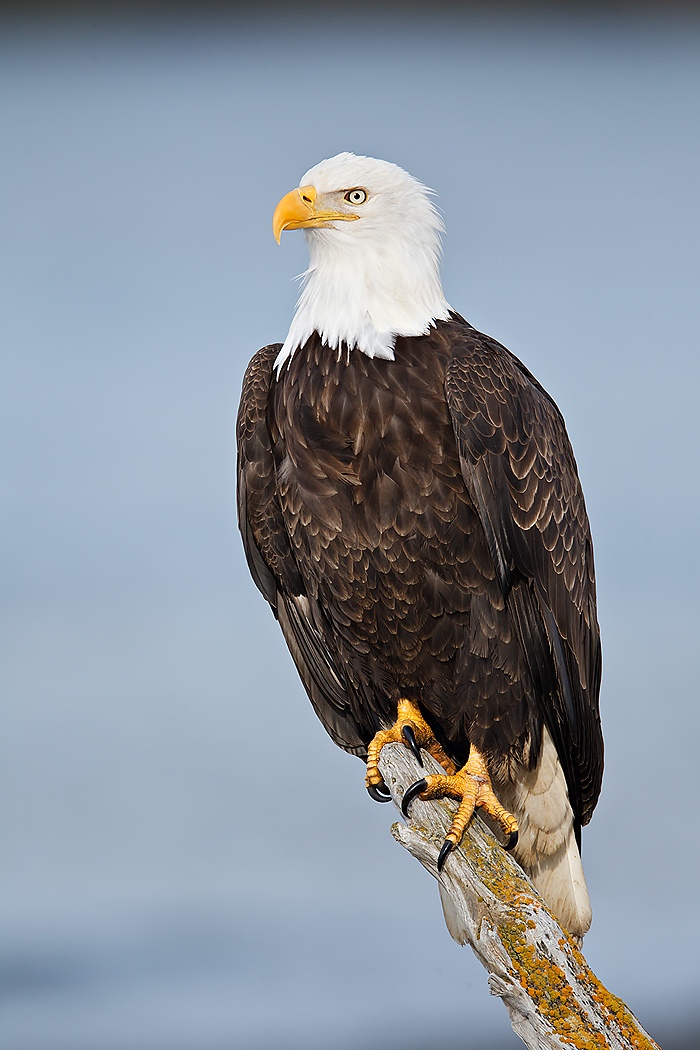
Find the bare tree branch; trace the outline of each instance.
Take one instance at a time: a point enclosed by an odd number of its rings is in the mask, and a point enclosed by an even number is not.
[[[576,942],[564,932],[518,864],[504,851],[478,816],[474,818],[459,849],[450,854],[440,876],[437,872],[437,857],[456,806],[451,801],[424,802],[417,798],[412,804],[410,825],[393,824],[392,835],[438,880],[447,926],[453,938],[460,944],[468,943],[489,973],[488,982],[492,994],[501,998],[509,1013],[513,1029],[530,1050],[560,1050],[572,1047],[582,1050],[660,1050],[623,1002],[608,992],[588,966]],[[383,748],[379,768],[398,808],[406,788],[429,771],[442,772],[433,758],[424,751],[424,771],[405,747],[391,743]]]

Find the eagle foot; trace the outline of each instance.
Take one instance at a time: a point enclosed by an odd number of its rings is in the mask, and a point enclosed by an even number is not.
[[[420,748],[424,748],[449,772],[456,773],[456,768],[436,739],[432,730],[414,703],[406,699],[400,699],[398,704],[396,721],[393,726],[376,734],[368,746],[367,758],[366,787],[371,797],[377,801],[390,801],[390,796],[378,767],[380,753],[385,744],[397,742],[409,747],[421,766],[423,765]]]
[[[481,808],[503,832],[506,837],[505,850],[512,850],[518,842],[518,824],[516,818],[501,805],[493,790],[485,759],[472,745],[468,762],[453,775],[433,775],[420,779],[408,788],[402,800],[402,812],[408,817],[410,804],[417,796],[424,800],[448,797],[459,800],[459,806],[438,857],[437,868],[441,871],[449,854],[458,846],[476,808]]]

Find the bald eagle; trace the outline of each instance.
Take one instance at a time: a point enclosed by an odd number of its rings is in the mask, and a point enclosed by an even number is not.
[[[254,356],[245,374],[237,427],[239,522],[251,575],[276,616],[313,707],[335,744],[366,761],[366,786],[377,800],[389,798],[377,764],[382,745],[392,739],[436,755],[446,775],[421,778],[403,796],[405,813],[413,798],[455,797],[460,804],[439,858],[443,867],[478,805],[492,821],[563,925],[580,938],[590,926],[591,912],[580,856],[580,830],[591,818],[602,782],[603,745],[598,706],[601,660],[591,536],[577,469],[562,417],[553,400],[523,364],[500,343],[476,330],[448,305],[439,276],[441,221],[428,189],[395,164],[342,152],[310,169],[274,211],[273,231],[304,229],[311,261],[285,343],[266,346]]]

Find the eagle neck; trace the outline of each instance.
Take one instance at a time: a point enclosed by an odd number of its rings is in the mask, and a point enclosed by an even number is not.
[[[394,348],[397,337],[425,336],[435,322],[449,318],[450,307],[444,296],[439,275],[439,239],[407,245],[405,235],[399,243],[388,238],[357,237],[345,230],[315,229],[307,232],[311,264],[303,277],[303,286],[286,339],[275,363],[278,371],[316,331],[324,344],[341,354],[343,348],[357,349],[370,358],[394,359]]]

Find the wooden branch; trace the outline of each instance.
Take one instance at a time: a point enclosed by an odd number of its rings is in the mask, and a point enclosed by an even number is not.
[[[501,998],[509,1013],[513,1030],[531,1050],[560,1050],[571,1047],[582,1050],[660,1050],[623,1002],[607,991],[588,966],[577,944],[564,932],[518,864],[502,848],[478,816],[474,818],[459,849],[450,854],[439,877],[437,871],[437,857],[457,805],[449,801],[424,802],[417,798],[411,805],[410,825],[393,824],[392,835],[438,880],[445,918],[450,934],[460,944],[468,943],[489,973],[488,982],[491,993]],[[379,768],[398,808],[406,788],[428,772],[443,772],[431,756],[423,752],[425,767],[422,771],[413,756],[402,745],[392,744],[383,747]]]

